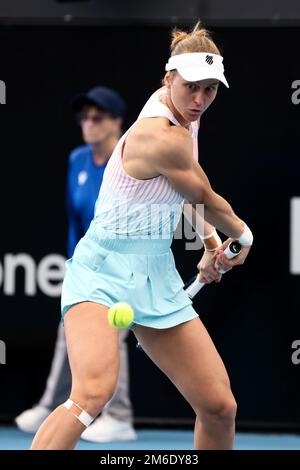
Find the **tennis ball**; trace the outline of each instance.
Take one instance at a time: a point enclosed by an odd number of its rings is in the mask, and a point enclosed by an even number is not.
[[[108,321],[110,325],[116,328],[127,328],[132,322],[134,318],[134,313],[132,308],[128,303],[124,302],[120,302],[113,304],[108,311]]]

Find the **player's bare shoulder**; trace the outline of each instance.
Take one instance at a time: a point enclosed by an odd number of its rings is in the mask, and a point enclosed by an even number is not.
[[[174,167],[182,168],[182,165],[186,165],[185,160],[192,159],[192,139],[190,133],[182,127],[171,125],[170,121],[164,117],[149,118],[141,119],[131,131],[126,139],[126,143],[123,154],[123,159],[125,167],[129,173],[136,177],[151,177],[159,175],[163,169]]]
[[[187,166],[193,159],[193,143],[191,135],[188,130],[183,127],[177,126],[169,126],[165,133],[161,138],[161,143],[160,154],[156,157],[160,159],[160,163],[164,168],[173,167],[182,168]]]

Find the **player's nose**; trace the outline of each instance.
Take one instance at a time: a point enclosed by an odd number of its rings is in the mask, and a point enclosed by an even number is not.
[[[204,107],[205,103],[205,97],[204,90],[201,89],[195,93],[194,97],[194,101],[198,108],[201,109]]]

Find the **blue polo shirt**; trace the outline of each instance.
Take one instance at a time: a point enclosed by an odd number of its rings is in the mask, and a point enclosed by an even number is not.
[[[83,145],[73,150],[69,157],[69,162],[67,178],[67,200],[68,230],[67,253],[68,257],[71,257],[76,246],[79,240],[86,232],[94,215],[94,209],[101,185],[106,164],[98,166],[94,163],[91,149],[89,145]]]

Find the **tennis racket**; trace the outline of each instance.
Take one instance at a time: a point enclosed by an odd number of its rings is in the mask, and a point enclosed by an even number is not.
[[[202,289],[205,284],[206,283],[201,283],[199,280],[199,274],[195,276],[189,281],[184,285],[184,289],[191,300],[192,299],[193,299],[196,294]],[[235,241],[232,241],[224,251],[224,253],[228,259],[232,259],[233,258],[239,254],[241,250],[241,246],[239,242]],[[224,274],[224,271],[220,271],[221,274]]]

